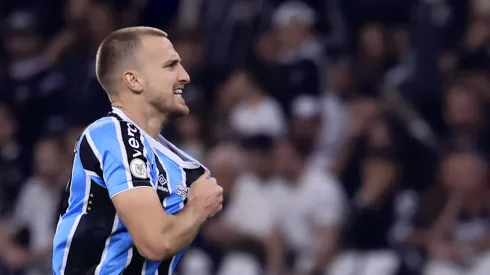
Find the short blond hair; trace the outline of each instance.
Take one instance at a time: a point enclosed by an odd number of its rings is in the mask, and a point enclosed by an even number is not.
[[[112,89],[111,77],[111,73],[115,67],[122,61],[134,55],[135,52],[141,44],[141,37],[146,36],[151,36],[168,37],[167,33],[159,29],[150,27],[140,26],[136,27],[130,27],[117,30],[111,33],[103,40],[98,49],[96,56],[96,75],[99,82],[106,92],[110,93]]]

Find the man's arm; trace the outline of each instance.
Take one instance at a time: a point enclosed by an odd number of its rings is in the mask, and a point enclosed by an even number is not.
[[[275,228],[269,236],[265,239],[266,255],[266,262],[268,267],[267,274],[273,275],[277,275],[284,274],[285,270],[285,252],[284,241],[281,233],[279,229]]]
[[[165,212],[151,181],[150,175],[154,160],[151,148],[146,148],[144,139],[135,126],[127,122],[119,122],[115,119],[93,129],[89,129],[80,143],[80,158],[85,169],[93,172],[92,176],[103,180],[118,214],[131,235],[135,245],[142,256],[151,260],[161,260],[172,256],[180,251],[192,241],[197,233],[201,224],[210,216],[221,210],[222,190],[216,183],[215,179],[209,177],[208,170],[190,187],[187,206],[177,215],[170,215]]]
[[[313,217],[312,221],[316,234],[315,238],[318,243],[317,248],[313,255],[311,265],[306,271],[306,274],[323,274],[325,268],[336,254],[338,250],[339,245],[344,222],[343,217],[345,213],[345,205],[346,203],[345,196],[339,182],[334,178],[321,178],[318,174],[317,178],[322,180],[317,183],[320,188],[316,189],[314,193],[311,193],[311,199],[316,201],[316,207],[312,211]]]
[[[160,202],[154,190],[150,188],[139,188],[123,192],[113,197],[112,200],[119,215],[130,233],[139,252],[145,258],[156,261],[171,257],[190,244],[195,237],[201,225],[208,218],[203,209],[197,209],[194,205],[190,203],[177,215],[172,215],[166,214],[163,210]]]
[[[341,231],[342,228],[339,224],[335,226],[324,227],[319,230],[319,234],[320,245],[317,251],[315,251],[313,258],[312,266],[309,273],[312,274],[323,274],[325,268],[332,259],[336,254],[339,246]]]

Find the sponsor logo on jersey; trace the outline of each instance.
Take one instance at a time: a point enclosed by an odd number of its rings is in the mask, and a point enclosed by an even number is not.
[[[169,191],[167,187],[168,182],[164,175],[162,174],[161,173],[158,177],[158,180],[157,189],[168,193]]]
[[[177,196],[178,195],[184,198],[187,198],[189,188],[182,184],[178,183],[177,182],[176,187],[177,191],[176,189]]]

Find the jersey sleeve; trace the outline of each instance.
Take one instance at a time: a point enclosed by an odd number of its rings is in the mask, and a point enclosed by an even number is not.
[[[134,188],[143,187],[152,187],[150,174],[152,165],[148,159],[148,149],[145,145],[144,139],[141,134],[138,128],[129,122],[123,121],[119,121],[115,118],[107,118],[112,120],[92,129],[89,129],[86,133],[86,142],[92,150],[100,165],[100,173],[111,198],[117,194]]]

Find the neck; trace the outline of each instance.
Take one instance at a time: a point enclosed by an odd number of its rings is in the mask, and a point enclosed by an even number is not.
[[[262,102],[264,98],[262,94],[258,93],[252,93],[248,99],[249,104],[254,105],[252,106],[256,106],[262,103]]]
[[[476,193],[468,199],[467,200],[463,207],[466,212],[473,213],[480,211],[484,206],[484,202],[485,202],[482,195],[480,193]]]
[[[298,184],[303,173],[303,166],[299,167],[295,170],[290,172],[292,173],[289,176],[289,180],[295,183],[297,184],[295,185],[300,185]]]
[[[134,107],[122,106],[122,104],[117,103],[113,103],[112,106],[121,109],[135,124],[141,128],[147,133],[154,138],[157,139],[164,125],[167,120],[166,116],[152,110],[136,110]],[[129,105],[132,106],[138,106],[136,105]]]

